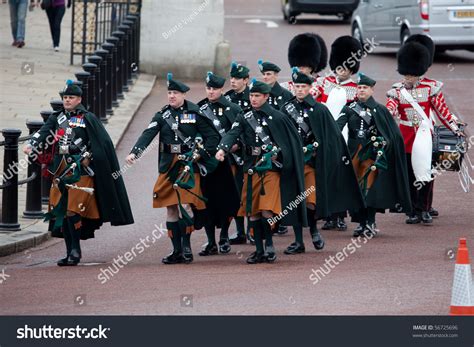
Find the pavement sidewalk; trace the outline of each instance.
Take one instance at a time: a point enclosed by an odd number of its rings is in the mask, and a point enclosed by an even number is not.
[[[63,88],[67,79],[75,79],[74,73],[82,70],[79,57],[75,58],[76,65],[70,65],[71,19],[71,12],[68,8],[62,22],[60,49],[59,53],[53,50],[51,37],[46,13],[39,8],[27,12],[25,46],[21,49],[11,46],[13,40],[11,35],[9,5],[1,2],[0,7],[0,64],[1,68],[0,87],[0,129],[9,128],[16,128],[22,130],[22,136],[29,134],[26,125],[26,120],[41,120],[40,111],[51,109],[49,104],[51,100],[59,98],[58,91]],[[40,219],[27,219],[22,216],[26,201],[26,184],[19,187],[19,221],[22,231],[0,231],[0,257],[17,252],[25,251],[29,248],[35,246],[48,239],[47,224]],[[114,112],[106,127],[116,147],[138,108],[151,91],[155,81],[155,76],[141,73]],[[19,179],[26,178],[26,170],[19,172]],[[0,147],[0,163],[3,163],[3,148]],[[3,206],[0,199],[0,215]]]

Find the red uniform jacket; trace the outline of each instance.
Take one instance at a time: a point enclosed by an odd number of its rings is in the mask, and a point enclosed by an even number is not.
[[[342,82],[338,82],[335,76],[328,76],[326,77],[321,77],[317,79],[317,83],[319,92],[319,95],[316,101],[323,103],[327,103],[326,102],[331,91],[331,90],[337,87],[342,87],[346,90],[347,100],[347,104],[352,103],[356,98],[357,88],[357,84],[351,79],[346,80]]]
[[[442,82],[422,77],[412,89],[406,89],[412,95],[414,100],[422,107],[427,117],[434,121],[431,117],[430,111],[433,110],[443,124],[454,132],[458,130],[456,122],[457,118],[450,112],[441,89],[443,85]],[[398,118],[400,130],[404,138],[405,148],[406,153],[411,153],[417,129],[422,119],[407,100],[401,94],[401,89],[404,83],[395,83],[387,93],[388,100],[386,105],[393,116]]]

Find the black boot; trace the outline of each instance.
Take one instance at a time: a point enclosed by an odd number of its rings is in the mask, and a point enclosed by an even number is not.
[[[432,217],[438,217],[439,215],[439,211],[432,207],[431,207],[429,211],[428,211]]]
[[[361,224],[354,230],[353,235],[353,237],[357,237],[362,236],[364,230],[364,226],[365,225]]]
[[[220,253],[225,254],[229,253],[231,250],[230,242],[228,234],[228,229],[230,224],[231,223],[227,221],[221,226],[220,239],[218,245],[219,245],[219,249]]]
[[[67,253],[65,258],[58,260],[57,265],[60,266],[67,266],[69,256],[71,252],[71,237],[68,226],[66,225],[69,224],[65,221],[63,221],[62,231],[66,246]]]
[[[276,255],[275,248],[274,248],[272,236],[273,236],[273,230],[271,226],[267,221],[266,219],[261,220],[264,233],[265,241],[265,254],[267,262],[274,262],[276,259]]]
[[[180,229],[179,222],[165,222],[168,230],[168,234],[171,240],[173,247],[173,252],[167,256],[162,259],[163,264],[172,264],[183,263],[184,259],[182,255],[182,250],[181,233]]]
[[[421,218],[419,214],[417,213],[411,213],[406,220],[406,224],[419,224],[421,222]]]
[[[229,240],[231,245],[236,244],[246,244],[247,239],[245,234],[244,221],[244,217],[235,217],[234,219],[236,224],[237,234],[233,235]]]
[[[180,223],[182,238],[183,256],[186,264],[187,263],[191,263],[193,260],[193,256],[191,246],[191,240],[190,242],[192,230],[192,226],[184,226],[186,225]]]
[[[80,241],[80,227],[76,229],[76,225],[81,223],[81,217],[78,215],[75,215],[65,218],[64,223],[67,223],[69,230],[71,238],[71,248],[67,262],[67,266],[75,266],[79,263],[82,256],[81,252]]]
[[[322,230],[332,230],[336,228],[336,223],[337,222],[333,221],[330,217],[326,219],[325,224],[322,226]]]
[[[259,220],[251,221],[249,219],[249,234],[253,234],[254,241],[255,239],[256,252],[252,253],[247,259],[247,263],[252,264],[261,263],[267,260],[264,254],[263,239],[263,229],[261,219],[257,219]]]
[[[288,228],[287,226],[279,225],[279,226],[275,233],[279,235],[283,235],[287,233],[288,232]]]
[[[295,242],[294,242],[287,247],[284,252],[286,254],[291,255],[305,252],[305,249],[303,241],[303,230],[302,226],[298,225],[297,226],[293,226],[293,228],[295,235]]]
[[[218,249],[216,244],[209,244],[209,243],[199,252],[199,256],[206,256],[217,255],[218,253]]]
[[[345,222],[344,217],[338,217],[336,221],[336,227],[338,231],[346,231],[347,229],[347,224]]]
[[[423,211],[421,214],[421,219],[424,224],[431,224],[433,221],[432,217],[428,211]]]
[[[324,248],[325,244],[325,242],[317,227],[317,223],[316,214],[315,210],[309,209],[307,209],[307,215],[309,228],[312,239],[313,244],[316,250],[320,250]]]

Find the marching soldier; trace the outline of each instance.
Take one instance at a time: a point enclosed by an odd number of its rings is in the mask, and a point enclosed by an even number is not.
[[[240,205],[240,190],[238,190],[233,174],[239,170],[241,179],[243,182],[243,175],[241,167],[243,161],[236,153],[239,147],[234,147],[234,151],[228,161],[220,162],[215,171],[203,177],[201,183],[203,193],[207,200],[206,205],[204,226],[208,240],[207,246],[198,254],[202,256],[216,255],[219,252],[225,254],[230,252],[231,248],[229,241],[228,231],[231,221],[236,215]],[[232,103],[223,96],[223,87],[226,80],[208,71],[206,79],[206,91],[207,97],[198,103],[202,112],[203,116],[207,117],[222,138],[230,128],[236,117],[242,110],[236,105]],[[218,245],[216,244],[215,233],[215,227],[220,227],[221,229]],[[233,171],[230,169],[232,164]]]
[[[282,108],[282,112],[293,122],[302,141],[302,151],[304,155],[304,171],[305,191],[310,193],[306,199],[308,222],[314,247],[318,250],[324,248],[324,241],[317,228],[317,219],[327,217],[333,212],[344,211],[348,209],[358,209],[363,206],[363,202],[354,172],[350,164],[349,155],[346,144],[338,127],[328,109],[322,104],[315,101],[310,92],[313,81],[311,77],[293,67],[292,78],[296,94],[295,98],[286,103]],[[295,224],[293,228],[295,233],[295,241],[285,250],[285,254],[295,254],[305,252],[301,225]]]
[[[357,100],[348,106],[344,107],[337,122],[341,130],[347,125],[349,130],[348,147],[351,155],[352,161],[365,202],[366,207],[356,211],[352,210],[352,221],[359,222],[359,226],[355,229],[353,236],[375,236],[376,232],[375,223],[375,216],[377,211],[384,212],[385,209],[394,209],[407,212],[411,211],[411,206],[403,138],[395,121],[386,107],[376,102],[373,97],[376,81],[365,75],[359,73]]]
[[[258,65],[263,77],[263,81],[271,87],[271,91],[269,96],[268,103],[273,107],[278,110],[280,110],[281,106],[292,98],[293,98],[293,94],[286,89],[281,86],[278,82],[278,74],[281,70],[279,66],[270,62],[263,62],[262,60],[258,60]]]
[[[194,210],[202,210],[206,208],[200,185],[200,172],[211,171],[212,159],[219,141],[219,136],[209,120],[203,116],[197,105],[185,99],[189,87],[183,83],[173,79],[170,72],[167,77],[168,93],[168,104],[155,114],[127,157],[127,163],[132,164],[140,157],[159,132],[159,175],[153,190],[153,208],[167,207],[167,230],[173,246],[173,252],[161,260],[165,264],[188,263],[193,262],[193,256],[191,248],[191,233],[194,229],[192,217],[188,208],[182,205],[188,205]]]
[[[397,53],[398,71],[404,78],[402,82],[394,84],[387,94],[388,99],[386,105],[393,116],[399,118],[399,127],[404,139],[412,205],[412,211],[406,221],[407,224],[432,223],[432,217],[429,212],[431,201],[430,197],[433,181],[431,170],[432,156],[432,136],[431,131],[433,123],[431,115],[433,111],[442,123],[455,134],[459,136],[464,135],[457,125],[457,119],[450,111],[441,92],[442,86],[441,82],[427,79],[423,77],[430,65],[431,59],[429,50],[423,45],[415,41],[404,44]]]
[[[245,111],[250,109],[249,89],[248,85],[249,79],[249,69],[245,66],[232,61],[230,74],[231,78],[230,77],[231,90],[225,93],[225,96],[232,102],[238,105],[241,109]]]
[[[417,42],[421,44],[427,48],[429,52],[430,56],[430,61],[429,66],[430,68],[434,60],[435,51],[435,47],[434,43],[430,37],[426,35],[418,34],[409,36],[405,43],[412,42]],[[432,217],[438,217],[440,212],[432,207],[433,196],[434,186],[434,178],[431,186],[431,190],[429,194],[429,212]],[[442,82],[424,76],[420,79],[424,82],[430,84],[434,86],[438,85],[442,85]],[[443,92],[439,91],[439,97],[445,104]],[[453,113],[452,115],[456,120],[457,124],[461,124],[465,125],[465,123],[459,121]]]
[[[254,81],[250,89],[251,110],[243,114],[238,115],[230,130],[222,139],[215,157],[222,162],[240,135],[245,148],[244,165],[244,184],[239,215],[250,217],[250,228],[255,240],[256,250],[246,261],[250,264],[275,261],[276,257],[272,239],[273,227],[281,220],[283,225],[299,225],[306,226],[306,212],[305,201],[300,196],[304,191],[303,158],[301,149],[302,145],[295,128],[284,114],[272,108],[267,102],[271,89],[269,85],[259,81]],[[265,238],[265,250],[263,244],[263,238]]]
[[[352,56],[362,53],[362,47],[359,41],[349,36],[341,36],[335,40],[331,46],[331,51],[329,61],[330,68],[334,75],[317,78],[319,93],[317,101],[326,105],[336,121],[344,105],[353,102],[356,96],[357,85],[351,78],[352,75],[358,72],[360,65],[360,60]],[[343,231],[348,229],[344,219],[346,212],[329,217],[322,228],[324,230],[336,229]],[[347,138],[347,127],[343,131],[344,138]]]
[[[259,68],[263,76],[263,81],[271,87],[268,103],[273,107],[278,110],[288,101],[293,98],[293,94],[285,88],[281,87],[277,80],[278,78],[278,74],[281,70],[277,65],[270,62],[264,62],[259,59],[258,64]],[[288,232],[287,226],[280,225],[277,231],[278,234],[284,234]]]
[[[114,176],[120,169],[113,144],[107,132],[98,118],[83,107],[81,103],[82,90],[69,79],[65,88],[60,94],[63,100],[63,110],[52,114],[23,150],[27,154],[36,156],[39,152],[42,159],[48,158],[48,171],[53,177],[53,183],[50,190],[48,213],[45,214],[45,221],[50,221],[49,226],[52,236],[64,238],[66,246],[66,257],[57,262],[57,266],[74,266],[78,264],[82,256],[80,241],[94,237],[94,232],[107,222],[114,226],[133,224],[133,218],[126,190],[121,175]]]
[[[327,48],[325,42],[319,35],[312,33],[297,34],[290,42],[288,49],[288,60],[291,68],[296,67],[298,68],[300,72],[304,73],[311,77],[315,74],[317,75],[320,71],[324,70],[327,64]],[[292,80],[282,83],[281,86],[289,90],[294,96],[296,91]],[[320,93],[316,81],[314,81],[310,93],[314,99],[317,99]]]
[[[232,61],[230,75],[231,90],[225,93],[225,97],[233,103],[239,106],[242,110],[247,111],[250,109],[249,89],[248,85],[249,79],[249,69],[245,66]],[[230,238],[230,244],[245,244],[248,236],[250,243],[254,241],[247,231],[247,238],[245,235],[244,217],[238,216],[235,219],[237,233],[235,236]],[[235,171],[238,187],[240,188],[243,183],[243,173],[240,168]],[[237,142],[235,149],[240,145]]]

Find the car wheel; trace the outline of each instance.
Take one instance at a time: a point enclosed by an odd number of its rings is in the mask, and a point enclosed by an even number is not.
[[[404,27],[401,32],[400,37],[400,41],[401,45],[403,45],[410,35],[411,35],[409,29],[405,27]]]
[[[352,31],[352,37],[353,37],[361,43],[362,46],[364,44],[361,30],[358,24],[356,22],[353,24]]]

